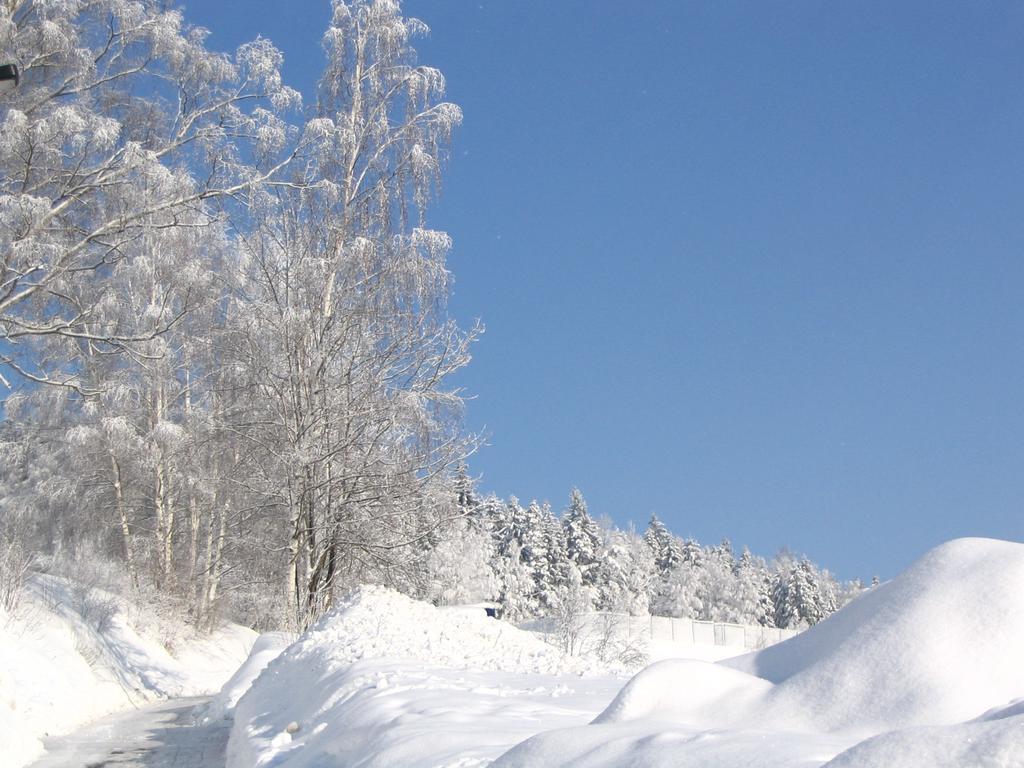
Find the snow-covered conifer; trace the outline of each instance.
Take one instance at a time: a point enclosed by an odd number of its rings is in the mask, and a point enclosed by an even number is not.
[[[655,567],[659,578],[663,578],[682,561],[682,551],[676,538],[668,530],[662,521],[658,519],[656,515],[652,514],[647,528],[644,534],[643,539],[652,552]]]
[[[601,549],[601,534],[600,527],[589,515],[586,503],[580,490],[574,487],[571,492],[569,508],[565,511],[562,522],[565,532],[566,549],[568,558],[580,571],[584,586],[596,587],[599,579],[598,566]]]

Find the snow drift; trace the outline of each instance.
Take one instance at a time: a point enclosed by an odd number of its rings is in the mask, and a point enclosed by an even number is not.
[[[248,657],[237,669],[206,708],[205,715],[206,719],[222,719],[230,716],[240,698],[245,694],[266,666],[296,639],[295,634],[284,632],[269,632],[260,635],[253,644]]]
[[[986,539],[959,539],[933,549],[894,580],[874,588],[825,621],[791,640],[748,656],[721,662],[776,683],[768,702],[773,710],[797,713],[821,730],[851,729],[875,732],[904,726],[950,724],[968,720],[1024,694],[1024,656],[1020,651],[1024,630],[1024,545]]]
[[[256,634],[248,629],[230,625],[208,637],[182,636],[180,649],[174,657],[157,640],[137,631],[125,613],[125,604],[110,595],[93,590],[110,612],[100,620],[86,611],[72,594],[82,590],[62,579],[45,575],[34,575],[16,614],[0,613],[0,742],[3,746],[4,765],[14,767],[28,763],[42,752],[44,737],[65,733],[90,720],[155,699],[206,693],[218,689],[247,654]]]
[[[709,666],[698,662],[654,665],[633,678],[592,725],[539,735],[514,748],[496,766],[615,766],[699,765],[706,766],[822,764],[845,768],[873,766],[1024,766],[1024,707],[1014,701],[1024,695],[1024,657],[1019,648],[1024,632],[1024,545],[985,539],[961,539],[935,548],[893,581],[873,589],[808,632],[762,651]]]
[[[1018,649],[1024,633],[1024,544],[965,538],[937,547],[893,581],[873,589],[821,624],[777,646],[716,664],[690,659],[654,663],[623,685],[604,668],[564,656],[532,634],[476,614],[440,610],[381,588],[361,588],[267,666],[238,703],[229,749],[229,768],[351,766],[438,766],[524,768],[528,766],[709,768],[821,766],[832,768],[1024,768],[1024,656]]]
[[[356,590],[268,665],[238,702],[228,752],[229,767],[248,768],[271,763],[275,766],[366,766],[447,765],[458,759],[463,766],[487,764],[508,747],[545,727],[585,723],[621,686],[622,680],[610,676],[596,662],[566,656],[534,634],[485,616],[483,612],[440,609],[381,587],[365,586]]]

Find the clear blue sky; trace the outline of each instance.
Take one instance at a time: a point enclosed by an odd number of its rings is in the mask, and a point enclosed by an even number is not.
[[[432,36],[418,43],[421,62],[440,67],[465,114],[432,223],[455,237],[453,311],[466,325],[479,316],[488,328],[461,383],[473,394],[468,426],[488,432],[490,445],[472,461],[485,489],[565,505],[571,485],[582,488],[593,513],[642,526],[654,511],[678,533],[712,543],[724,537],[768,556],[784,544],[847,577],[891,576],[940,540],[969,534],[1024,539],[1024,4],[1017,2],[609,2],[593,0],[408,0],[403,7],[432,26]],[[186,17],[213,30],[210,45],[226,49],[261,33],[284,49],[286,79],[309,95],[321,64],[319,37],[328,17],[328,0],[191,0]]]

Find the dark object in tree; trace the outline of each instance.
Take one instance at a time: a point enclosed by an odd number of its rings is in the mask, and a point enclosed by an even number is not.
[[[16,89],[20,82],[20,73],[16,64],[4,64],[0,66],[0,92],[10,92]]]

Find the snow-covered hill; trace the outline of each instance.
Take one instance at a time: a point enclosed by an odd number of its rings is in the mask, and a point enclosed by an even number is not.
[[[717,663],[682,658],[654,663],[625,683],[609,669],[563,657],[534,636],[495,621],[439,610],[375,587],[360,590],[269,665],[238,705],[230,749],[230,768],[328,766],[538,766],[586,768],[696,766],[703,768],[826,766],[838,768],[1006,768],[1024,766],[1024,654],[1024,544],[965,538],[938,547],[893,581],[877,587],[808,632],[760,652]]]
[[[496,766],[663,766],[814,765],[940,768],[1024,766],[1024,708],[1014,701],[1024,695],[1024,655],[1019,650],[1024,631],[1024,545],[984,539],[961,539],[937,547],[896,579],[869,592],[824,622],[790,640],[757,653],[716,664],[670,662],[652,666],[630,681],[606,710],[588,726],[542,734],[513,749]]]
[[[276,767],[325,766],[484,765],[512,745],[546,727],[586,723],[625,681],[625,668],[604,665],[594,659],[566,656],[536,635],[476,612],[437,608],[380,587],[360,587],[270,664],[238,703],[228,754],[231,768],[252,768],[272,761]]]
[[[239,626],[227,626],[208,637],[197,637],[182,630],[174,657],[155,637],[132,626],[145,622],[130,622],[124,603],[95,589],[86,594],[78,587],[53,576],[35,575],[15,615],[0,612],[0,744],[3,748],[3,765],[16,768],[29,762],[42,752],[45,736],[67,733],[79,725],[107,713],[129,708],[157,698],[193,695],[217,690],[247,656],[256,634]]]

